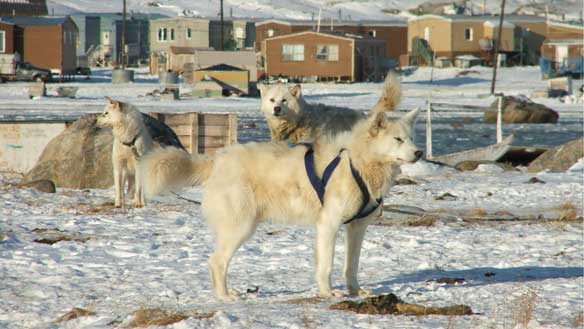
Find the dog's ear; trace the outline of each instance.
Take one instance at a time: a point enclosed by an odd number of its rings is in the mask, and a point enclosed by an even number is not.
[[[415,124],[417,117],[420,111],[420,109],[418,108],[416,108],[414,109],[403,116],[401,120],[407,124],[407,125],[412,126]]]
[[[118,101],[111,98],[107,96],[104,97],[108,100],[108,104],[112,105],[111,109],[121,109],[121,103]]]
[[[387,119],[384,113],[382,112],[378,112],[373,117],[371,125],[369,129],[369,134],[373,137],[377,136],[380,130],[386,129],[387,125]]]
[[[260,92],[260,96],[265,96],[267,92],[268,88],[269,87],[265,84],[262,83],[258,84],[258,88]]]
[[[295,97],[299,97],[301,94],[301,87],[300,85],[296,85],[290,88],[289,89],[290,94]]]

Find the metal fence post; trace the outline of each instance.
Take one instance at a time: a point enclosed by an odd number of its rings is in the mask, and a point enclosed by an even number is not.
[[[431,102],[429,101],[427,102],[426,121],[426,157],[427,159],[431,159],[433,157],[432,152],[432,137],[431,116]]]
[[[502,119],[502,113],[503,95],[499,95],[498,98],[497,118],[496,127],[496,139],[497,143],[498,143],[502,142],[503,138]]]

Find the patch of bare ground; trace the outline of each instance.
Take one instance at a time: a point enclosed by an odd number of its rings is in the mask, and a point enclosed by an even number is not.
[[[576,316],[573,322],[573,327],[576,328],[584,328],[584,311],[580,311]]]
[[[83,237],[77,233],[73,233],[55,228],[56,229],[50,229],[36,228],[31,231],[39,236],[32,241],[37,243],[48,244],[52,245],[58,242],[64,241],[68,241],[84,243],[90,239],[89,237]]]
[[[424,316],[429,315],[445,315],[449,316],[462,315],[473,315],[471,307],[464,305],[457,305],[442,307],[425,306],[417,304],[406,303],[401,300],[394,294],[383,295],[365,298],[363,301],[354,301],[350,300],[337,303],[330,306],[330,309],[335,310],[349,311],[362,314],[396,315]]]
[[[185,312],[171,311],[158,308],[142,308],[134,312],[132,321],[128,325],[129,328],[135,328],[153,326],[163,326],[173,324],[189,318],[202,319],[212,318],[216,312],[200,313],[193,311]]]
[[[558,217],[558,221],[565,222],[582,222],[583,218],[581,214],[579,214],[578,207],[572,203],[565,203],[556,208],[560,213]]]
[[[534,288],[530,288],[529,290],[518,297],[512,304],[514,308],[513,309],[512,317],[511,322],[511,328],[528,328],[529,323],[533,317],[534,312],[537,299],[537,293]]]
[[[70,311],[61,316],[54,321],[55,323],[59,323],[68,321],[81,317],[87,316],[91,316],[95,315],[95,313],[91,311],[80,308],[75,307]]]
[[[286,301],[286,303],[293,304],[298,304],[296,305],[303,304],[315,304],[319,303],[323,301],[323,299],[317,296],[312,296],[314,297],[306,297],[291,299]]]

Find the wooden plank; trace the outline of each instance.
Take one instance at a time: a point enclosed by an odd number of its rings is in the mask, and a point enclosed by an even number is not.
[[[205,113],[200,116],[200,125],[207,126],[225,126],[229,124],[229,118],[228,114],[213,114]]]
[[[228,136],[229,128],[229,126],[199,126],[198,136]]]
[[[199,147],[199,153],[204,154],[212,155],[216,153],[216,152],[222,148],[223,147]]]
[[[191,144],[191,136],[178,136],[179,139],[181,143],[185,148],[186,150],[190,152]]]
[[[170,125],[170,126],[177,135],[182,136],[190,136],[193,132],[193,126],[195,125],[189,124],[182,124],[178,125]]]
[[[191,113],[169,114],[165,114],[167,113],[163,114],[164,118],[164,123],[169,126],[187,124],[189,125],[196,121],[195,117],[197,116],[197,113]]]
[[[238,143],[237,142],[237,132],[238,127],[237,122],[237,115],[234,113],[230,113],[229,115],[228,113],[229,121],[229,127],[227,139],[227,144],[225,145],[230,145]]]
[[[227,142],[227,137],[208,136],[204,136],[199,139],[199,147],[205,147],[203,148],[212,147],[223,147],[227,145],[226,140]]]
[[[199,114],[197,113],[193,113],[191,119],[192,125],[191,123],[190,139],[189,143],[190,145],[189,149],[191,154],[195,154],[199,153],[198,149],[199,145]]]

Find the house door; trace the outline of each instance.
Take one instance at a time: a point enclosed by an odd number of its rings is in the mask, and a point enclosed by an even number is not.
[[[567,57],[568,59],[568,47],[566,46],[558,46],[560,45],[556,46],[556,61],[561,64],[561,62],[562,64]]]

